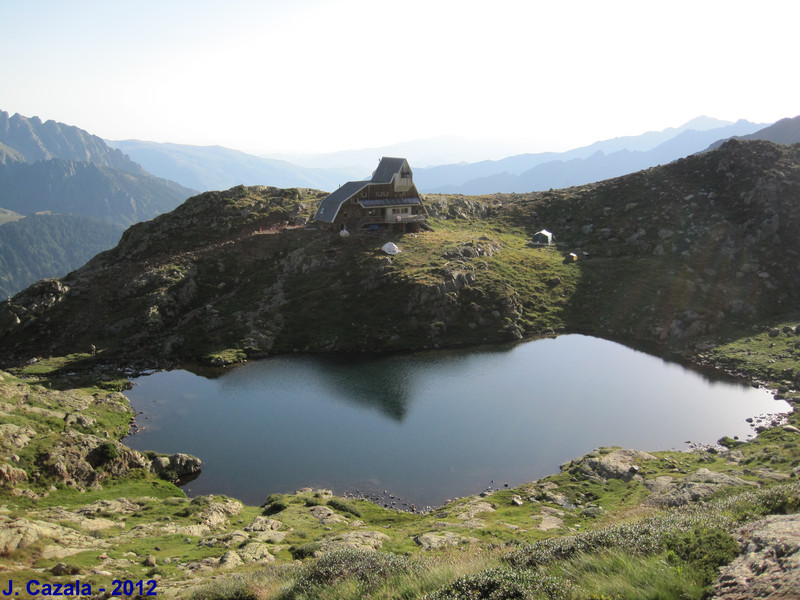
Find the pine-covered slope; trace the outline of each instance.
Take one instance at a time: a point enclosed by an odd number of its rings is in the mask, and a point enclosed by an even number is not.
[[[35,282],[50,276],[55,272],[65,274],[86,262],[98,253],[112,246],[118,242],[124,228],[95,219],[76,215],[39,214],[4,224],[0,229],[0,299],[5,299]]]

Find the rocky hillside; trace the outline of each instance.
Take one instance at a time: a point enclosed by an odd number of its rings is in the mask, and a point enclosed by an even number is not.
[[[477,197],[427,196],[434,232],[392,237],[404,252],[392,258],[379,251],[385,236],[359,236],[344,240],[304,224],[323,192],[242,187],[195,196],[173,212],[130,228],[117,246],[63,279],[39,282],[0,308],[0,352],[14,360],[84,351],[92,345],[114,355],[172,360],[205,359],[221,361],[284,351],[392,350],[499,341],[556,331],[581,331],[679,351],[795,311],[800,294],[798,251],[792,245],[800,233],[800,146],[732,141],[719,149],[635,174],[591,185],[541,193]],[[533,233],[543,227],[555,233],[559,246],[539,249],[528,244]]]

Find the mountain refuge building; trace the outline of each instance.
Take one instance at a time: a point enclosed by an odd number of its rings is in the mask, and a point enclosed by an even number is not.
[[[326,197],[322,199],[313,218],[319,226],[340,231],[356,232],[366,230],[392,229],[407,232],[415,232],[426,226],[427,214],[413,180],[413,174],[405,158],[382,157],[370,180],[348,182]]]

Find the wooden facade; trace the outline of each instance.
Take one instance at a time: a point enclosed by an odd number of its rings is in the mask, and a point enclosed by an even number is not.
[[[365,230],[390,228],[405,231],[417,231],[427,223],[427,214],[413,181],[413,174],[406,160],[402,158],[383,157],[370,180],[349,182],[322,200],[313,219],[320,225],[337,230],[346,230],[353,232]]]

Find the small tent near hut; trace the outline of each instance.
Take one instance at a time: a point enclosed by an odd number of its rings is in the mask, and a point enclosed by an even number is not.
[[[390,255],[395,255],[401,252],[398,246],[393,242],[388,242],[381,247],[382,251]]]
[[[547,230],[543,229],[533,235],[532,243],[536,245],[545,245],[549,246],[553,244],[555,238],[553,234]]]

